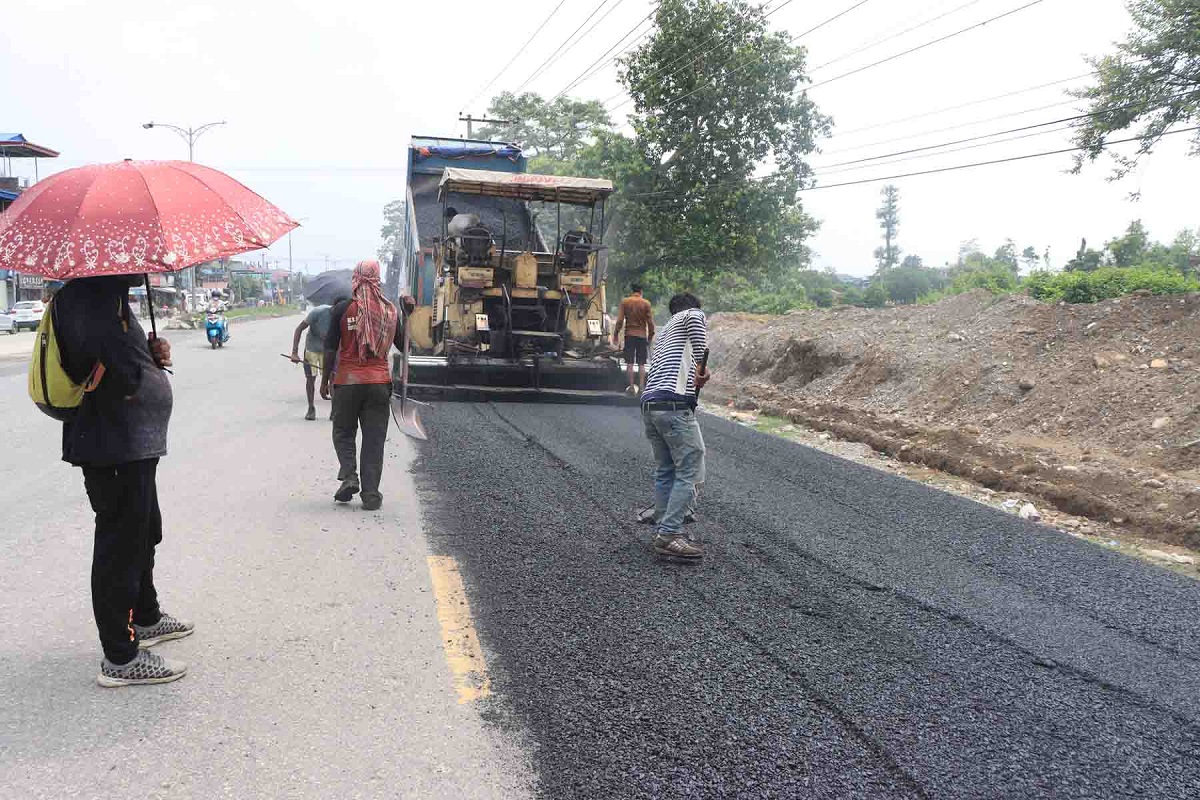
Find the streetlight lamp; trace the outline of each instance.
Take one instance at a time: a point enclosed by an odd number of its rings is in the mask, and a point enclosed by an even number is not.
[[[176,133],[187,142],[189,151],[189,161],[194,161],[194,143],[202,134],[215,127],[226,124],[226,121],[217,121],[204,124],[196,128],[185,128],[167,123],[160,123],[150,122],[144,123],[142,127],[146,129],[151,129],[155,127],[161,127],[169,129]]]
[[[179,126],[167,123],[156,123],[152,121],[143,124],[143,129],[151,129],[157,127],[162,127],[172,130],[187,142],[190,162],[194,161],[194,143],[199,137],[212,128],[226,124],[225,120],[207,123],[196,128],[183,128]],[[194,293],[196,277],[195,266],[188,270],[190,277],[189,286],[185,287],[189,293]]]

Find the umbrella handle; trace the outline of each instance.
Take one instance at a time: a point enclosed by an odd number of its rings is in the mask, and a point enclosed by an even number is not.
[[[151,335],[152,339],[157,339],[156,321],[155,320],[151,288],[149,280],[149,273],[144,273],[144,282],[146,290],[147,305],[149,312],[149,317],[152,330]],[[159,368],[171,374],[174,374],[169,368],[161,366]]]

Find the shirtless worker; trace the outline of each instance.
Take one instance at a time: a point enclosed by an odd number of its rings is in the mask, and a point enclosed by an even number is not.
[[[646,367],[649,351],[649,344],[655,333],[652,305],[642,296],[642,285],[635,283],[631,285],[631,294],[621,302],[611,338],[613,347],[618,346],[618,336],[624,327],[624,355],[628,385],[626,393],[638,394],[644,390],[646,382]],[[634,372],[634,363],[638,365],[638,377],[635,383]]]
[[[290,357],[294,363],[303,363],[306,382],[306,393],[308,404],[305,420],[316,420],[315,398],[316,374],[324,371],[324,345],[328,332],[330,318],[331,306],[327,305],[313,307],[295,330],[293,338],[293,345]],[[308,331],[305,342],[305,353],[302,359],[298,351],[301,334],[307,329]]]

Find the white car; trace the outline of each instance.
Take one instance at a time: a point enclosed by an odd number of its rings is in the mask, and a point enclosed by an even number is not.
[[[18,329],[25,328],[36,330],[41,321],[46,306],[40,301],[22,301],[15,304],[13,311],[14,323]]]
[[[14,315],[2,312],[0,312],[0,332],[6,332],[10,334],[14,334],[17,332],[17,328]]]

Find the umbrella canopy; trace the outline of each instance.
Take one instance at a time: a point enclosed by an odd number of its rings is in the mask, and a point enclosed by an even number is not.
[[[352,279],[353,271],[348,269],[325,271],[306,281],[303,295],[312,303],[318,305],[333,305],[342,300],[352,298]]]
[[[31,186],[0,217],[0,267],[60,280],[83,277],[170,271],[266,247],[299,225],[274,205],[224,173],[198,164],[176,161],[126,162],[92,165],[60,172]]]

